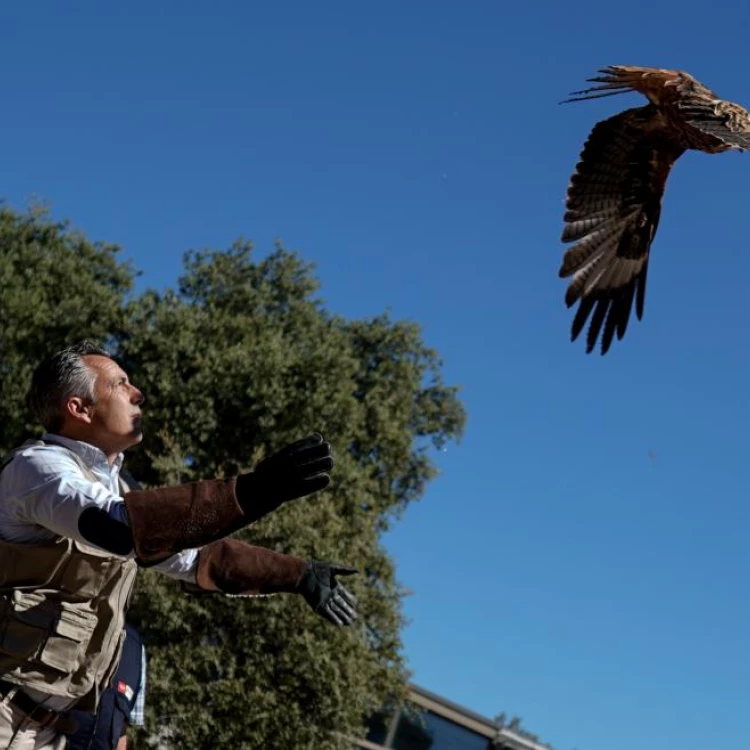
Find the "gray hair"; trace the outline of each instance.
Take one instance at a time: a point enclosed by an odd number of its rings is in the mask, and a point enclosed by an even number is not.
[[[64,418],[63,406],[68,399],[75,396],[79,397],[91,404],[95,403],[94,387],[96,375],[83,361],[83,357],[89,355],[99,355],[112,358],[109,353],[90,340],[83,340],[44,359],[34,371],[28,398],[28,404],[35,418],[49,432],[56,432],[62,427]]]

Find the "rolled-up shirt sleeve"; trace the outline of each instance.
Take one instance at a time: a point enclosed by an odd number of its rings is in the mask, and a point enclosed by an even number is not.
[[[114,520],[129,525],[127,512],[122,497],[114,493],[101,482],[84,475],[81,466],[69,452],[53,446],[38,446],[20,453],[9,462],[0,475],[3,501],[0,505],[0,535],[8,541],[31,542],[58,536],[70,538],[90,546],[90,541],[81,536],[78,520],[84,510],[93,507],[103,510]],[[186,550],[153,567],[171,577],[194,583],[197,563],[197,550]]]

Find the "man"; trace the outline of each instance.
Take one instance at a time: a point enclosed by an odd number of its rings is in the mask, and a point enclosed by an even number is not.
[[[76,731],[68,737],[67,750],[127,750],[127,726],[144,726],[145,687],[146,683],[146,662],[145,651],[138,631],[126,622],[126,631],[124,644],[118,666],[109,688],[102,693],[96,713],[73,710],[67,715],[77,723]]]
[[[322,562],[305,560],[227,538],[229,534],[261,518],[285,502],[316,492],[328,486],[333,462],[329,445],[318,433],[298,441],[261,461],[252,472],[224,480],[205,480],[177,487],[121,493],[118,486],[124,451],[142,441],[141,412],[144,396],[107,352],[86,341],[54,354],[39,365],[32,378],[30,405],[46,431],[40,441],[30,441],[9,454],[0,473],[0,750],[62,750],[71,727],[66,709],[94,711],[115,670],[121,649],[125,614],[138,566],[151,566],[195,589],[247,596],[286,592],[301,594],[316,613],[341,626],[350,624],[356,616],[354,598],[336,578],[356,571]]]

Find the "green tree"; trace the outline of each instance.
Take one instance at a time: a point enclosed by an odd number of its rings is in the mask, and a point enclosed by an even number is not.
[[[116,338],[124,331],[126,299],[136,274],[129,264],[118,261],[119,248],[115,245],[89,242],[80,232],[71,231],[67,223],[53,222],[41,208],[18,214],[6,207],[0,208],[0,453],[14,446],[38,428],[29,421],[25,406],[25,398],[34,364],[50,350],[87,336],[101,340]]]
[[[342,736],[360,731],[364,714],[404,694],[406,670],[400,649],[401,598],[393,563],[379,541],[409,503],[418,500],[435,471],[432,453],[446,441],[460,437],[465,417],[455,389],[443,383],[439,357],[424,344],[418,325],[383,316],[351,321],[326,311],[312,267],[279,246],[269,257],[255,262],[250,243],[240,241],[226,251],[189,253],[177,289],[132,295],[135,270],[119,259],[117,246],[93,242],[37,210],[17,213],[0,208],[0,443],[4,451],[38,430],[27,415],[24,399],[33,365],[46,353],[85,336],[106,342],[122,359],[135,382],[146,391],[145,442],[127,458],[131,471],[149,486],[245,471],[269,451],[316,429],[334,443],[337,463],[331,487],[319,495],[289,504],[241,535],[248,541],[303,556],[349,563],[361,570],[350,585],[358,597],[361,617],[354,629],[337,630],[312,614],[300,598],[289,596],[248,599],[185,595],[177,584],[148,570],[141,574],[130,615],[144,633],[149,654],[148,731],[137,736],[135,747],[204,748],[348,748]]]
[[[130,306],[131,335],[122,340],[122,356],[147,396],[146,441],[130,462],[131,468],[153,485],[244,471],[265,454],[315,428],[334,443],[337,459],[333,485],[325,493],[287,505],[243,535],[248,541],[303,556],[351,563],[363,572],[351,583],[360,601],[361,623],[351,631],[336,631],[313,615],[301,600],[288,597],[240,601],[214,597],[185,598],[171,582],[157,575],[144,576],[132,612],[147,632],[149,652],[155,675],[149,689],[152,725],[169,726],[175,747],[289,747],[304,748],[349,747],[332,732],[358,733],[363,716],[404,687],[405,674],[400,652],[400,598],[392,563],[378,539],[408,503],[418,498],[435,470],[428,451],[460,433],[465,416],[453,389],[442,383],[438,356],[423,344],[418,326],[381,317],[350,322],[327,312],[315,295],[318,285],[309,266],[281,248],[259,263],[252,262],[252,245],[240,241],[227,252],[190,253],[177,291],[146,294]]]

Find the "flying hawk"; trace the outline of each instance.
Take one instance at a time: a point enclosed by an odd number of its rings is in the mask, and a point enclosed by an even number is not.
[[[650,101],[647,105],[626,110],[595,125],[586,142],[568,188],[562,242],[575,244],[565,252],[559,274],[560,278],[572,277],[564,297],[568,307],[580,302],[571,327],[571,341],[578,337],[590,316],[586,340],[586,352],[591,353],[601,332],[601,354],[608,352],[615,333],[620,340],[625,334],[634,300],[638,319],[642,319],[650,247],[656,233],[666,180],[675,161],[689,148],[715,154],[729,149],[750,150],[750,114],[742,107],[721,98],[684,71],[617,65],[598,70],[601,75],[587,80],[601,85],[572,93],[565,103],[638,91]]]

